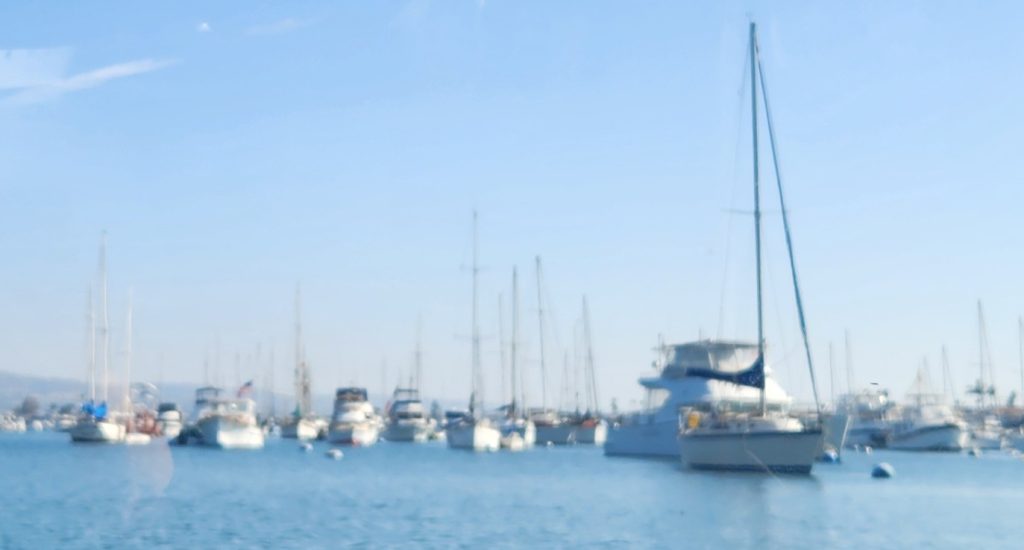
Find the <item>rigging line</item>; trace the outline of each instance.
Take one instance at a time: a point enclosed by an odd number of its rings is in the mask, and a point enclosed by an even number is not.
[[[730,211],[735,211],[739,193],[738,193],[740,178],[739,159],[741,154],[743,110],[747,80],[748,61],[746,52],[744,52],[743,70],[741,76],[741,85],[737,92],[736,127],[734,151],[732,186],[732,196],[730,202]],[[723,263],[722,281],[719,304],[719,308],[716,338],[719,339],[723,338],[727,293],[729,278],[729,262],[731,255],[731,246],[734,222],[733,216],[727,216],[727,221]]]
[[[820,422],[821,410],[812,357],[809,341],[803,304],[798,282],[798,277],[794,257],[791,233],[789,227],[787,210],[785,206],[780,166],[777,157],[777,148],[773,122],[770,111],[763,68],[758,55],[756,59],[758,73],[761,83],[761,89],[772,157],[778,192],[785,236],[800,326],[804,344],[815,402],[816,409]],[[755,44],[755,53],[759,52]]]

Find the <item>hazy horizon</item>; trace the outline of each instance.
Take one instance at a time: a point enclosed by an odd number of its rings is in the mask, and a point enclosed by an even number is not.
[[[571,359],[583,294],[589,299],[601,406],[635,407],[661,334],[670,344],[705,337],[754,340],[752,228],[745,211],[751,208],[749,92],[744,62],[748,18],[757,19],[819,386],[825,401],[831,393],[827,345],[834,345],[837,393],[846,390],[844,335],[849,330],[855,389],[875,382],[902,396],[926,357],[934,389],[942,391],[941,346],[947,346],[957,396],[978,377],[977,300],[983,301],[999,400],[1021,388],[1018,319],[1023,312],[1020,207],[1024,193],[1015,155],[1021,142],[1020,61],[1011,48],[1024,7],[1007,1],[967,10],[952,2],[825,6],[812,2],[685,5],[676,2],[559,4],[485,1],[270,5],[182,3],[102,13],[85,4],[52,11],[14,5],[0,6],[0,151],[0,240],[7,266],[1,273],[0,371],[85,379],[87,291],[95,287],[100,233],[108,231],[112,380],[121,377],[126,296],[134,295],[134,371],[137,379],[202,383],[206,360],[226,387],[249,378],[263,385],[272,350],[276,392],[286,393],[292,381],[295,286],[302,285],[305,342],[315,393],[351,383],[378,392],[409,376],[420,317],[426,398],[463,401],[469,395],[471,212],[480,215],[480,322],[488,404],[497,402],[499,362],[497,304],[503,294],[508,337],[512,268],[519,269],[521,365],[528,369],[530,401],[540,401],[535,255],[542,256],[550,319],[547,335],[548,403],[558,404],[565,354]],[[770,164],[764,163],[768,359],[782,385],[802,402],[812,395],[799,340]]]

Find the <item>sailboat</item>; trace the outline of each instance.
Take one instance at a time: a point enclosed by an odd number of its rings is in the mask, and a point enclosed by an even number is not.
[[[978,315],[979,339],[979,379],[973,387],[969,388],[968,392],[976,394],[978,399],[977,408],[972,413],[969,418],[971,426],[970,431],[971,445],[984,450],[998,450],[1007,444],[1001,423],[995,412],[996,402],[996,393],[985,321],[981,300],[977,303]]]
[[[302,340],[301,307],[301,300],[300,291],[297,287],[295,299],[296,322],[295,361],[294,381],[295,385],[295,408],[292,415],[282,424],[280,434],[282,438],[309,440],[318,438],[326,427],[323,422],[316,418],[312,413],[311,398],[311,386],[309,369]]]
[[[522,409],[524,405],[518,398],[517,386],[519,381],[518,355],[519,307],[517,268],[513,268],[512,281],[512,319],[510,347],[510,377],[511,399],[505,411],[505,418],[501,425],[501,447],[516,450],[533,447],[536,441],[536,425],[527,417]]]
[[[478,401],[482,387],[480,357],[480,339],[478,321],[478,271],[477,214],[474,210],[473,217],[472,301],[471,390],[468,410],[458,414],[448,413],[445,428],[445,435],[449,448],[479,451],[497,451],[500,446],[500,431],[490,420],[482,415]]]
[[[570,423],[564,422],[561,414],[556,410],[547,407],[547,373],[546,371],[544,311],[541,259],[538,255],[535,260],[537,293],[539,344],[540,365],[542,390],[541,408],[533,410],[529,416],[536,428],[536,440],[539,445],[564,445],[573,442],[574,426]]]
[[[684,423],[679,438],[682,462],[691,468],[698,469],[809,473],[822,448],[824,435],[820,425],[820,405],[817,425],[808,425],[783,410],[769,410],[766,404],[765,389],[766,376],[762,292],[761,244],[761,216],[757,133],[758,75],[763,99],[771,144],[798,314],[816,403],[817,393],[802,304],[796,274],[792,246],[777,159],[774,135],[760,61],[755,24],[750,23],[749,34],[752,117],[754,210],[758,335],[755,360],[748,368],[733,373],[714,369],[689,369],[687,375],[723,381],[737,385],[757,388],[760,393],[760,410],[753,413],[724,411],[715,407],[685,407],[680,411]]]
[[[122,443],[126,432],[125,425],[115,421],[108,409],[109,385],[109,329],[106,260],[106,233],[104,232],[101,239],[99,262],[101,298],[101,323],[99,329],[102,347],[101,358],[103,367],[102,390],[102,402],[96,403],[96,337],[95,316],[90,292],[89,336],[90,344],[89,370],[90,374],[90,399],[81,406],[81,413],[74,428],[69,431],[72,442],[109,443]]]
[[[128,413],[124,443],[134,445],[151,443],[151,435],[156,429],[154,417],[143,407],[137,414],[132,399],[132,390],[133,316],[133,307],[130,293],[126,319],[125,378],[125,385],[124,408]]]
[[[603,445],[607,436],[607,424],[600,414],[594,363],[593,348],[591,336],[589,309],[587,298],[583,296],[583,335],[585,343],[585,364],[584,381],[586,388],[586,396],[587,404],[585,412],[576,418],[574,434],[574,442],[580,444]]]

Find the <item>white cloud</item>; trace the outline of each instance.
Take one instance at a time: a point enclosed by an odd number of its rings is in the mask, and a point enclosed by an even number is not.
[[[293,31],[311,25],[313,21],[291,18],[286,18],[267,24],[253,26],[247,29],[246,33],[250,35],[270,35],[281,34]]]
[[[207,21],[203,21],[198,23],[196,27],[196,31],[203,33],[209,32],[212,30],[210,25]]]
[[[109,81],[121,78],[148,73],[173,65],[176,61],[166,60],[144,59],[111,65],[71,76],[27,86],[17,86],[20,90],[6,98],[7,103],[35,103],[57,97],[66,93],[97,87]]]

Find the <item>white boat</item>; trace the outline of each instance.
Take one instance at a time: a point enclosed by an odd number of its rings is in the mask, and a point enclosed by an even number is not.
[[[1008,432],[1007,437],[1007,447],[1017,451],[1024,452],[1024,427]]]
[[[431,432],[435,429],[419,396],[418,390],[411,388],[396,388],[393,393],[392,400],[387,409],[387,422],[383,437],[386,441],[401,442],[426,442],[430,437]]]
[[[4,413],[0,418],[0,432],[21,433],[25,432],[27,428],[25,420],[23,417],[10,413]]]
[[[380,432],[380,422],[371,404],[367,398],[367,392],[365,388],[351,387],[337,389],[332,418],[328,431],[328,441],[335,444],[363,446],[373,445],[377,442]]]
[[[695,427],[686,429],[680,439],[681,460],[692,469],[792,473],[805,474],[810,473],[814,462],[821,452],[823,435],[821,429],[808,429],[796,418],[786,415],[739,414],[735,415],[715,416],[713,412],[705,420],[702,413],[695,410],[689,413],[693,415]]]
[[[469,412],[464,412],[456,415],[449,411],[445,431],[445,437],[450,448],[477,451],[498,451],[501,446],[501,434],[498,428],[488,418],[476,418]]]
[[[797,310],[811,381],[811,388],[815,387],[813,366],[793,254],[791,237],[775,152],[775,141],[763,78],[763,69],[758,56],[756,24],[750,23],[750,75],[752,108],[755,259],[757,329],[756,354],[749,366],[738,371],[726,372],[718,368],[691,368],[686,371],[687,376],[709,378],[742,387],[756,388],[759,395],[759,406],[753,411],[731,411],[717,403],[710,407],[693,407],[682,410],[684,421],[679,438],[680,454],[683,463],[693,469],[782,472],[809,474],[817,458],[822,454],[824,435],[821,426],[821,414],[815,389],[816,423],[809,426],[783,409],[773,410],[768,407],[763,320],[762,272],[761,252],[762,246],[757,136],[758,121],[757,112],[759,87],[764,102],[771,146],[776,165],[777,187]]]
[[[931,393],[927,371],[922,366],[918,371],[911,391],[907,393],[913,400],[912,404],[902,409],[902,419],[894,424],[888,447],[895,450],[916,451],[959,451],[968,447],[970,434],[967,423],[949,406],[944,403],[944,396]]]
[[[993,415],[985,415],[981,420],[980,424],[971,428],[969,446],[983,450],[1000,450],[1007,446],[1008,442],[1004,432],[1005,432],[998,418]]]
[[[312,412],[311,379],[309,365],[305,355],[305,348],[302,337],[301,304],[301,294],[297,286],[295,297],[295,363],[294,374],[295,396],[295,408],[293,414],[280,424],[280,437],[289,439],[308,440],[321,438],[323,422]]]
[[[606,455],[678,458],[679,454],[678,436],[679,430],[679,411],[684,407],[710,406],[714,404],[736,411],[753,411],[760,406],[760,393],[756,388],[737,385],[723,381],[686,375],[689,369],[711,369],[735,373],[756,359],[757,346],[749,343],[712,340],[694,342],[659,347],[661,358],[654,364],[659,371],[656,377],[640,378],[639,383],[646,389],[645,410],[625,416],[608,429],[604,449]],[[765,400],[769,410],[780,410],[790,406],[792,400],[773,378],[769,369],[765,382]]]
[[[584,381],[586,400],[586,411],[581,416],[578,412],[573,419],[575,425],[574,432],[574,443],[578,444],[604,446],[607,436],[608,424],[601,416],[596,381],[592,340],[591,335],[589,308],[587,297],[583,296],[582,303],[583,335],[585,347],[585,364]]]
[[[462,414],[446,413],[445,436],[449,448],[479,451],[497,451],[500,447],[501,434],[499,428],[488,419],[479,415],[479,410],[483,405],[477,401],[482,387],[481,356],[478,320],[478,253],[477,214],[474,210],[473,215],[472,288],[471,345],[470,394],[468,410]]]
[[[533,447],[536,443],[536,428],[532,420],[520,418],[512,417],[510,418],[504,418],[500,423],[500,428],[502,448],[511,448],[518,443],[524,448],[528,448]]]
[[[125,425],[106,416],[106,404],[102,404],[94,410],[88,408],[78,419],[76,425],[69,432],[71,441],[81,443],[120,443],[124,441],[126,433]]]
[[[297,417],[292,417],[280,425],[280,437],[285,438],[303,440],[309,440],[318,439],[320,432],[319,425],[315,418]]]
[[[875,388],[854,393],[843,395],[838,402],[837,409],[846,411],[850,418],[850,422],[845,443],[847,448],[863,448],[867,447],[882,448],[887,446],[892,430],[893,424],[898,421],[898,407],[889,399],[887,391]]]
[[[592,418],[585,417],[576,425],[574,435],[574,442],[577,444],[583,444],[601,446],[605,444],[607,437],[608,429],[608,425],[605,420],[598,418]]]
[[[157,410],[157,427],[160,435],[170,440],[176,440],[181,433],[184,426],[184,418],[182,412],[175,403],[160,403]]]
[[[197,390],[195,432],[198,444],[225,449],[262,449],[265,443],[264,434],[257,421],[255,411],[255,404],[253,400],[245,397],[229,398],[221,397],[221,390],[213,387],[205,387]]]

